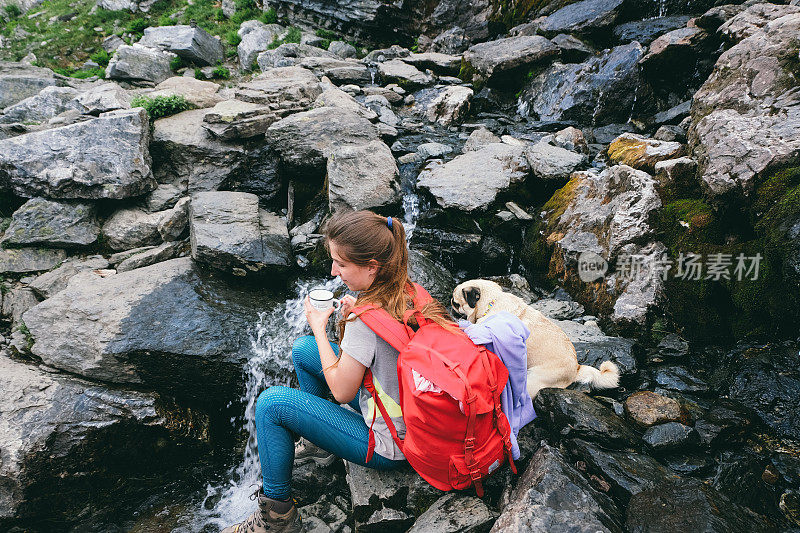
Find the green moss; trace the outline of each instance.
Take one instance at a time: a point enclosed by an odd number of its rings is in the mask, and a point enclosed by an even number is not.
[[[462,58],[461,64],[458,76],[461,80],[467,83],[471,83],[476,73],[475,69],[470,62]]]

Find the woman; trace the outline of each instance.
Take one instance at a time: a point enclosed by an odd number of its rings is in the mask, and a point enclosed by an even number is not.
[[[399,320],[412,305],[405,231],[400,222],[368,211],[339,213],[330,219],[325,230],[325,245],[332,259],[331,274],[340,278],[358,297],[347,296],[342,299],[342,319],[338,325],[339,346],[326,340],[326,324],[334,308],[321,311],[311,306],[307,296],[305,303],[305,314],[314,336],[300,337],[293,345],[292,356],[301,390],[278,386],[270,387],[259,396],[256,406],[256,426],[263,485],[254,495],[259,508],[243,522],[225,529],[222,533],[301,532],[299,516],[291,496],[291,473],[293,464],[309,461],[327,465],[337,456],[357,464],[380,470],[395,469],[405,461],[380,414],[372,421],[373,402],[368,392],[361,386],[367,367],[372,370],[375,387],[401,438],[405,433],[400,406],[397,373],[397,351],[373,332],[349,310],[367,303],[382,307]],[[454,325],[445,308],[436,301],[422,308],[422,315],[440,324]],[[365,462],[371,423],[375,438],[374,453],[369,462]],[[295,447],[293,435],[304,437]],[[338,403],[325,400],[330,392]],[[338,404],[348,403],[355,412]]]

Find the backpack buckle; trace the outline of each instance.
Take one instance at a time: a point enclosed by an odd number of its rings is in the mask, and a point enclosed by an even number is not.
[[[475,447],[475,439],[474,437],[470,437],[465,439],[465,450],[469,451],[474,449]]]
[[[481,480],[483,476],[482,475],[480,471],[481,470],[474,469],[470,471],[470,476],[473,481],[473,482],[477,482]]]

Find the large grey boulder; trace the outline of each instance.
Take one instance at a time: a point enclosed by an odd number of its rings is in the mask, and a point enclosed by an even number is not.
[[[384,83],[396,83],[405,88],[414,89],[431,84],[434,81],[432,76],[419,70],[415,67],[398,59],[393,59],[378,64],[378,71]]]
[[[190,105],[196,108],[209,108],[226,99],[220,93],[221,86],[211,81],[200,80],[179,76],[173,76],[155,86],[154,91],[146,93],[147,96],[153,98],[161,96],[172,96],[174,95],[183,96]]]
[[[520,477],[510,497],[510,504],[506,507],[491,529],[491,533],[507,533],[523,531],[535,533],[594,533],[603,532],[620,533],[624,530],[620,526],[622,517],[609,497],[593,489],[579,471],[566,462],[559,451],[544,444],[534,455],[525,471]]]
[[[553,35],[561,33],[568,33],[589,34],[603,30],[613,25],[623,6],[623,0],[583,0],[565,6],[547,17],[539,25],[540,32],[546,35]]]
[[[357,210],[368,209],[398,203],[401,198],[398,167],[389,147],[379,139],[364,144],[338,147],[333,149],[327,163],[328,197],[332,211],[347,209]]]
[[[577,153],[548,143],[543,141],[538,143],[529,145],[526,150],[526,156],[529,164],[534,175],[543,180],[564,180],[585,161],[585,157]]]
[[[504,75],[519,75],[523,70],[557,56],[559,52],[558,47],[546,38],[539,36],[521,36],[517,37],[510,37],[473,45],[464,54],[464,60],[476,70],[482,77],[491,81]]]
[[[35,67],[22,63],[0,61],[0,109],[2,109],[40,93],[45,87],[62,85],[51,69]]]
[[[279,111],[284,115],[308,109],[313,101],[318,97],[322,90],[319,80],[313,73],[306,69],[299,67],[282,67],[271,69],[257,76],[250,81],[239,84],[235,91],[235,96],[238,100],[270,106],[274,110]]]
[[[32,351],[48,365],[95,380],[139,385],[215,413],[224,411],[226,402],[240,398],[242,390],[241,373],[248,349],[247,328],[257,321],[257,313],[262,307],[244,290],[201,275],[190,258],[180,258],[105,277],[85,271],[73,277],[66,288],[26,312],[22,317],[35,342]],[[220,300],[227,302],[223,309],[219,305]]]
[[[45,299],[66,288],[68,280],[80,272],[89,270],[104,269],[108,268],[109,262],[100,255],[85,257],[87,258],[73,257],[66,260],[56,268],[38,276],[30,283],[29,287],[35,291],[40,297]]]
[[[160,244],[162,239],[158,231],[158,226],[161,219],[161,213],[150,213],[137,208],[119,209],[104,222],[102,229],[102,234],[106,243],[111,249],[119,251],[151,245]]]
[[[377,130],[368,120],[348,110],[336,107],[321,107],[289,116],[271,125],[265,137],[280,155],[283,162],[289,168],[312,173],[320,173],[326,167],[327,159],[335,147],[346,145],[361,145],[378,139]]]
[[[67,110],[78,108],[72,100],[80,93],[75,88],[50,86],[44,88],[39,94],[32,96],[4,109],[0,117],[0,123],[29,122],[40,122],[51,118]]]
[[[465,153],[444,164],[432,164],[420,173],[417,185],[427,190],[434,196],[441,207],[458,209],[468,211],[487,209],[495,200],[498,194],[524,181],[528,175],[530,169],[523,145],[512,145],[501,143],[491,143],[477,150]]]
[[[96,242],[100,232],[100,227],[96,218],[96,209],[93,204],[77,202],[73,203],[51,201],[43,198],[32,198],[13,213],[11,223],[0,242],[7,246],[43,245],[53,247],[70,247],[91,245]]]
[[[206,111],[203,117],[202,127],[215,137],[224,140],[230,140],[238,138],[248,138],[264,134],[270,125],[279,118],[268,106],[235,100],[226,100],[217,104],[212,108]]]
[[[204,118],[209,111],[202,109],[194,109],[156,120],[153,125],[153,138],[151,149],[155,177],[159,183],[166,183],[178,186],[181,190],[190,192],[216,190],[220,188],[227,180],[235,178],[244,163],[245,156],[244,149],[239,145],[215,139],[205,129]]]
[[[115,83],[109,82],[93,87],[86,91],[81,93],[73,100],[73,104],[81,113],[96,116],[102,113],[119,109],[127,109],[131,107],[130,103],[132,98],[130,93]]]
[[[250,20],[242,23],[238,31],[241,41],[237,47],[237,54],[239,58],[240,66],[243,70],[250,70],[260,53],[268,50],[269,45],[276,39],[283,38],[288,30],[283,26],[275,24],[265,24],[256,20]]]
[[[471,532],[475,533],[489,528],[496,516],[480,498],[450,493],[442,497],[417,518],[408,533],[423,533],[435,531],[439,533],[464,533]]]
[[[616,47],[579,64],[566,64],[556,63],[530,81],[523,91],[518,102],[518,110],[521,115],[532,115],[543,121],[566,121],[573,120],[581,123],[602,124],[627,121],[635,110],[636,105],[644,100],[644,93],[639,89],[640,81],[638,62],[643,54],[643,48],[638,42]]]
[[[350,95],[332,84],[324,84],[324,90],[316,99],[313,107],[335,107],[351,111],[368,120],[373,121],[378,120],[378,113],[372,109],[361,104]]]
[[[265,72],[271,68],[295,66],[304,58],[309,57],[321,57],[333,59],[338,59],[338,56],[321,48],[305,44],[291,43],[284,43],[276,48],[259,53],[256,60],[260,69]]]
[[[259,209],[257,196],[249,193],[233,192],[202,192],[192,195],[190,211],[190,234],[193,259],[224,271],[240,276],[256,273],[267,274],[283,273],[293,264],[288,232],[285,221],[276,215]]]
[[[340,85],[350,84],[367,85],[371,83],[372,79],[372,75],[367,66],[358,61],[335,59],[324,57],[307,57],[300,60],[297,64],[312,71],[316,75],[321,77],[325,76],[330,79],[333,83]]]
[[[136,484],[129,473],[162,475],[176,467],[174,460],[177,455],[189,461],[208,449],[208,417],[197,412],[185,409],[152,393],[119,390],[85,380],[70,377],[0,356],[0,447],[3,451],[3,460],[0,464],[0,522],[36,520],[46,515],[66,525],[96,498],[123,497]],[[96,489],[99,485],[104,487],[102,497]],[[126,483],[119,484],[120,477],[126,477]]]
[[[437,4],[430,17],[430,25],[446,35],[444,39],[441,34],[434,41],[436,51],[448,53],[459,53],[468,47],[470,42],[479,42],[488,39],[490,35],[489,25],[498,7],[489,0],[477,0],[469,2],[464,2],[457,0],[441,0]]]
[[[467,87],[459,86],[453,86],[445,89],[428,105],[426,112],[426,116],[430,122],[439,122],[440,124],[448,126],[462,122],[469,113],[471,102],[473,95],[473,90]]]
[[[0,273],[19,273],[43,271],[49,270],[57,266],[66,259],[66,252],[62,249],[31,248],[5,249],[0,248]]]
[[[190,245],[188,240],[180,241],[166,242],[158,246],[143,251],[133,255],[120,262],[116,267],[117,272],[124,272],[152,265],[161,262],[181,257],[185,257],[189,255],[190,251]]]
[[[350,44],[343,41],[331,41],[328,47],[328,51],[344,59],[356,57],[357,51],[354,46]]]
[[[142,45],[153,48],[158,48],[173,53],[182,58],[201,66],[214,65],[224,59],[223,47],[219,39],[211,35],[199,26],[177,25],[175,26],[162,26],[145,28],[143,37],[137,42]]]
[[[751,193],[757,179],[769,169],[792,163],[800,156],[800,102],[793,91],[786,90],[796,85],[796,76],[783,64],[791,54],[797,62],[797,52],[800,48],[800,9],[793,6],[773,6],[773,20],[763,23],[763,29],[747,22],[757,6],[753,6],[725,24],[732,26],[742,22],[742,33],[748,36],[720,56],[710,77],[695,95],[692,106],[692,123],[688,135],[691,151],[699,166],[698,171],[705,191],[716,198],[722,195],[746,196]]]
[[[131,46],[122,44],[117,50],[106,68],[106,78],[126,80],[134,82],[149,82],[153,84],[157,84],[173,76],[170,64],[171,60],[177,57],[174,53],[150,48],[136,43]]]
[[[140,195],[155,188],[156,183],[152,176],[149,150],[150,128],[147,113],[141,107],[129,110],[112,112],[91,120],[40,132],[35,132],[0,141],[0,183],[8,183],[16,194],[27,197],[41,195],[52,198],[69,199],[85,198],[92,199],[106,198],[117,199]]]
[[[447,75],[457,75],[461,66],[461,55],[454,55],[435,52],[427,52],[425,53],[413,53],[403,58],[403,61],[420,69],[430,69],[438,74]]]

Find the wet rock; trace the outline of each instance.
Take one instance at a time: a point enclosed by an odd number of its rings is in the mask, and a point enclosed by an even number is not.
[[[623,0],[583,0],[564,7],[545,18],[539,25],[540,32],[545,35],[553,35],[561,33],[586,34],[596,33],[613,25],[622,8]]]
[[[66,257],[66,252],[61,249],[27,248],[11,249],[4,249],[0,248],[0,273],[6,273],[10,272],[14,273],[33,272],[50,270],[59,265]]]
[[[271,125],[266,134],[266,138],[279,154],[284,165],[297,172],[315,176],[321,175],[326,166],[328,158],[334,147],[345,145],[362,145],[378,139],[377,130],[368,120],[348,110],[331,107],[323,107],[291,115]]]
[[[680,157],[680,158],[665,160],[657,162],[654,167],[655,177],[658,182],[659,191],[680,192],[692,191],[696,186],[696,176],[697,162],[693,159],[686,157]]]
[[[221,86],[213,82],[194,79],[181,76],[174,76],[156,85],[154,92],[146,93],[150,98],[161,96],[171,96],[175,95],[182,96],[193,106],[197,108],[205,108],[214,106],[225,99],[220,93]]]
[[[562,62],[581,62],[593,54],[594,50],[572,35],[563,34],[559,34],[551,39],[551,42],[557,46],[559,50],[559,57]]]
[[[257,76],[248,82],[240,83],[235,90],[235,98],[242,101],[271,106],[271,108],[284,114],[291,113],[308,109],[312,103],[322,92],[322,88],[316,76],[308,70],[300,67],[282,67],[268,70]]]
[[[727,445],[740,439],[755,429],[757,421],[751,409],[734,400],[721,398],[716,400],[711,408],[704,414],[702,419],[697,421],[694,426],[700,438],[701,443],[710,447],[715,447]]]
[[[364,61],[369,62],[382,62],[393,59],[402,58],[409,56],[411,52],[406,48],[396,45],[392,45],[391,47],[383,49],[377,49],[370,52],[364,57]]]
[[[38,94],[27,98],[2,110],[0,117],[0,123],[17,123],[40,122],[48,120],[65,111],[76,108],[73,100],[80,92],[70,87],[61,87],[51,86],[45,88]]]
[[[299,61],[298,65],[312,71],[316,75],[321,77],[324,76],[330,79],[333,83],[341,85],[348,84],[366,85],[370,83],[372,79],[372,75],[366,66],[362,63],[352,60],[347,60],[335,59],[324,57],[306,57]]]
[[[715,465],[714,460],[702,453],[694,453],[690,454],[672,454],[662,459],[670,469],[680,475],[698,476],[706,474]]]
[[[149,213],[137,208],[119,209],[106,220],[102,227],[102,235],[108,246],[114,250],[126,250],[143,246],[160,244],[162,240],[158,230],[158,226],[162,216],[161,212]]]
[[[638,370],[636,359],[634,354],[635,340],[620,337],[606,336],[594,321],[588,321],[582,324],[571,320],[560,320],[555,323],[566,333],[575,348],[579,364],[586,364],[597,368],[603,361],[610,360],[617,364],[622,376],[634,376]]]
[[[642,438],[650,447],[654,452],[659,454],[672,452],[691,446],[699,441],[697,434],[692,427],[676,422],[668,422],[666,423],[652,426],[646,430]]]
[[[540,391],[535,400],[535,408],[539,417],[549,421],[552,428],[563,436],[571,438],[579,438],[594,442],[611,449],[621,449],[634,446],[639,439],[637,435],[625,421],[601,403],[580,391],[563,389],[547,388]]]
[[[638,391],[627,398],[624,403],[625,411],[627,417],[641,427],[645,428],[653,425],[681,420],[681,410],[680,405],[676,400],[648,391]]]
[[[567,64],[556,63],[529,82],[523,90],[518,103],[518,110],[523,116],[532,115],[539,120],[556,122],[573,121],[595,124],[608,124],[616,121],[627,122],[633,113],[647,102],[645,89],[637,89],[640,85],[637,63],[643,54],[643,47],[635,42],[630,44],[616,47],[590,59],[583,63]]]
[[[524,147],[494,142],[475,151],[470,151],[444,164],[433,164],[421,172],[418,181],[418,186],[426,189],[434,196],[441,207],[471,211],[477,209],[486,209],[496,198],[499,193],[525,180],[529,171],[529,165],[524,155]]]
[[[470,65],[483,78],[491,83],[501,79],[505,81],[507,77],[512,76],[534,65],[544,62],[558,54],[558,47],[548,40],[540,36],[522,36],[518,37],[510,37],[473,45],[464,54],[464,61]]]
[[[494,521],[496,516],[482,500],[474,497],[455,494],[450,493],[442,497],[416,519],[413,526],[409,529],[407,533],[423,533],[431,531],[446,533],[476,533],[482,531],[488,531]]]
[[[327,163],[328,197],[331,210],[351,209],[355,210],[379,207],[399,202],[401,198],[398,167],[389,147],[381,141],[375,140],[368,143],[352,146],[344,146],[333,148]]]
[[[117,265],[116,272],[124,272],[152,265],[161,262],[181,257],[187,256],[190,252],[191,248],[188,241],[174,241],[172,242],[166,242],[156,247],[145,250],[122,261]]]
[[[413,53],[403,58],[403,61],[420,69],[430,69],[436,73],[442,75],[458,75],[461,64],[461,56],[435,52],[427,52],[425,53]]]
[[[102,113],[119,109],[130,109],[131,96],[129,92],[123,89],[115,83],[104,83],[78,95],[73,101],[77,109],[82,113],[96,116]]]
[[[26,197],[42,195],[51,198],[67,199],[84,198],[92,199],[105,198],[119,199],[142,194],[154,189],[156,184],[150,169],[149,140],[149,122],[145,110],[138,108],[133,110],[113,112],[92,120],[39,132],[31,133],[0,141],[0,182],[8,181],[16,194]]]
[[[673,70],[682,71],[681,64],[693,62],[695,54],[699,51],[704,41],[708,38],[708,34],[700,28],[692,26],[673,30],[655,39],[650,45],[647,54],[639,61],[643,68],[650,71],[669,68]]]
[[[463,28],[456,26],[441,33],[433,39],[431,46],[431,51],[446,54],[460,54],[466,50],[469,46],[471,41],[467,36]]]
[[[677,142],[682,143],[686,141],[686,133],[684,129],[676,125],[663,125],[654,133],[653,138],[660,141]]]
[[[683,120],[687,116],[689,115],[691,107],[691,100],[687,100],[667,110],[658,113],[654,115],[654,120],[655,124],[676,124]]]
[[[258,197],[252,194],[235,192],[200,192],[192,196],[190,211],[190,234],[193,259],[224,271],[240,276],[255,273],[281,274],[293,264],[289,242],[288,230],[283,219],[258,207]]]
[[[769,530],[762,519],[750,515],[742,508],[735,505],[726,497],[707,485],[691,480],[685,480],[664,482],[651,489],[643,491],[632,497],[627,510],[626,526],[630,532],[641,532],[664,533],[678,531],[705,531],[710,533],[736,531],[765,532]]]
[[[153,138],[151,146],[155,176],[159,183],[171,184],[190,192],[215,190],[221,188],[227,180],[231,179],[241,171],[245,156],[243,148],[239,145],[223,142],[212,137],[206,132],[204,119],[208,111],[203,109],[194,109],[156,120],[153,125]]]
[[[413,249],[409,251],[409,272],[412,279],[423,286],[433,297],[442,302],[447,302],[452,295],[452,291],[456,284],[454,279],[447,268],[430,258],[428,253],[420,250]]]
[[[426,115],[429,121],[434,122],[438,122],[443,125],[448,126],[462,122],[469,112],[471,100],[473,95],[473,90],[467,87],[457,86],[446,88],[438,97],[435,98],[427,108]]]
[[[96,210],[94,205],[86,203],[73,203],[49,201],[43,198],[34,198],[27,202],[12,215],[11,223],[0,242],[8,246],[41,245],[53,247],[75,247],[91,245],[96,242],[100,232],[100,227],[96,219]]]
[[[576,318],[585,314],[585,308],[580,304],[573,301],[566,301],[547,298],[543,298],[531,303],[530,306],[539,311],[551,320],[570,320]]]
[[[683,15],[674,15],[663,17],[649,18],[645,20],[628,22],[615,26],[613,31],[615,37],[620,43],[624,44],[636,41],[643,45],[647,45],[654,41],[658,36],[673,30],[686,27],[686,24],[691,17]]]
[[[574,170],[584,163],[584,156],[557,146],[554,146],[541,140],[539,143],[528,145],[525,154],[533,174],[540,179],[547,181],[555,181],[567,179]]]
[[[244,70],[251,70],[259,54],[268,50],[269,45],[276,39],[280,39],[284,37],[288,31],[285,27],[275,24],[265,24],[256,20],[242,22],[238,32],[241,41],[237,47],[237,53],[239,60],[240,68]]]
[[[659,385],[667,389],[685,393],[704,394],[710,391],[709,385],[703,380],[697,377],[684,367],[678,366],[671,366],[659,369],[654,372],[654,381]]]
[[[147,82],[158,84],[174,75],[169,63],[177,56],[169,52],[148,48],[137,43],[131,46],[122,44],[117,50],[106,68],[106,79],[114,79],[129,80],[133,82]]]
[[[184,59],[200,66],[215,65],[224,59],[223,47],[219,39],[211,35],[199,26],[180,25],[145,28],[143,37],[137,42],[142,45],[171,52]]]
[[[655,166],[658,162],[679,157],[684,149],[680,143],[661,141],[647,138],[643,136],[631,133],[625,133],[613,140],[608,149],[608,156],[614,164],[623,164],[653,174]]]
[[[631,497],[641,492],[652,488],[667,479],[677,479],[676,475],[650,456],[638,453],[609,451],[580,439],[569,440],[567,446],[573,458],[586,462],[586,474],[598,476],[609,484],[609,494],[616,499],[624,503],[628,502]]]
[[[433,77],[419,70],[415,67],[398,59],[393,59],[378,64],[378,71],[384,83],[396,83],[405,88],[414,89],[429,85],[433,82]]]
[[[66,288],[69,279],[80,272],[108,268],[109,262],[101,256],[96,255],[85,258],[70,258],[66,260],[59,266],[53,270],[35,278],[29,285],[37,294],[43,298],[49,298],[58,292]]]
[[[238,138],[246,138],[263,135],[272,123],[280,118],[267,106],[234,100],[227,100],[217,104],[203,115],[203,128],[217,138],[224,140],[230,140]]]
[[[208,450],[208,418],[200,413],[184,409],[151,393],[115,390],[102,385],[49,372],[0,356],[0,412],[2,416],[0,443],[5,455],[0,470],[0,498],[5,504],[0,509],[0,519],[34,520],[44,514],[67,525],[90,503],[113,506],[113,499],[129,496],[135,486],[142,486],[133,477],[172,472],[179,462],[197,460],[200,453]],[[121,477],[128,478],[125,484],[118,483]]]
[[[621,532],[618,512],[608,496],[594,490],[578,471],[564,461],[557,449],[544,445],[534,455],[525,471],[520,477],[510,497],[510,504],[506,507],[491,529],[492,533],[510,532],[514,531],[549,532],[555,533],[568,531],[585,533],[608,532]]]
[[[169,242],[178,240],[186,231],[188,223],[188,213],[190,198],[184,197],[176,203],[175,207],[160,213],[160,217],[157,227],[159,234],[164,242]]]
[[[0,61],[0,109],[6,108],[25,99],[39,94],[45,87],[63,85],[55,77],[53,71],[47,68],[35,67],[21,63]]]

